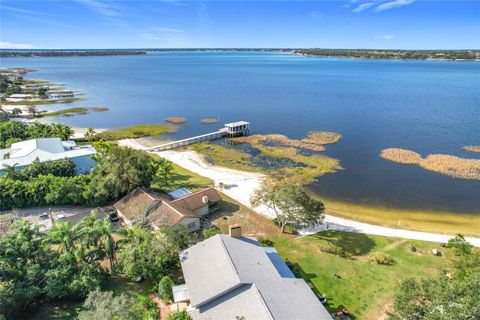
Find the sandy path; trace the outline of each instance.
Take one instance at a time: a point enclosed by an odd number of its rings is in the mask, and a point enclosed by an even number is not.
[[[193,172],[211,179],[218,185],[221,182],[228,187],[221,190],[224,193],[246,206],[251,208],[249,200],[254,190],[259,187],[266,176],[262,174],[245,172],[212,165],[208,163],[197,153],[193,151],[166,151],[155,153]],[[310,234],[318,231],[327,229],[385,236],[436,242],[447,242],[453,235],[447,235],[424,232],[384,227],[355,221],[332,216],[327,214],[324,224],[313,228],[303,230],[302,234]],[[146,148],[133,139],[119,140],[120,145],[128,146],[137,149],[145,150]],[[273,211],[264,206],[260,206],[252,209],[261,214],[271,218],[275,216]],[[476,247],[480,247],[480,238],[466,237],[469,242]]]

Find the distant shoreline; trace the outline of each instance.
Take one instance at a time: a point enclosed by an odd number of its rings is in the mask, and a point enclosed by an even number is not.
[[[422,60],[467,61],[480,61],[480,50],[411,50],[357,49],[312,49],[290,48],[183,48],[144,48],[140,49],[34,49],[28,50],[0,49],[0,58],[29,57],[65,57],[82,56],[86,57],[95,56],[134,56],[147,55],[154,52],[277,52],[300,56],[322,57],[329,58],[344,58],[374,60]]]

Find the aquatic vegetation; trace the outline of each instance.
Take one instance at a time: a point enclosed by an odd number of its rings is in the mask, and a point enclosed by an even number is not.
[[[218,122],[218,119],[208,118],[204,119],[203,120],[202,118],[201,123],[206,124],[214,124]]]
[[[325,149],[324,145],[338,142],[341,138],[340,134],[332,132],[327,132],[311,131],[307,136],[307,137],[301,140],[295,139],[291,139],[284,135],[278,134],[256,135],[240,137],[234,139],[235,142],[242,143],[256,144],[271,143],[277,143],[283,146],[285,146],[319,152],[324,151]]]
[[[246,171],[257,172],[261,171],[260,168],[252,164],[251,159],[252,157],[249,153],[231,148],[224,147],[213,143],[204,142],[188,146],[192,149],[203,155],[206,159],[208,161],[213,164],[230,168],[240,170]]]
[[[146,124],[144,125],[136,125],[124,128],[120,128],[110,129],[103,132],[97,134],[97,138],[98,137],[104,140],[112,140],[129,139],[142,137],[149,136],[158,136],[167,133],[172,133],[176,130],[171,126],[166,124]]]
[[[165,121],[168,122],[178,124],[184,123],[188,120],[186,118],[180,117],[168,117],[170,118],[166,118]]]
[[[419,154],[413,151],[404,149],[396,148],[388,148],[390,149],[385,149],[381,151],[380,156],[381,157],[388,160],[399,163],[406,164],[419,164],[422,160],[422,156]]]
[[[480,160],[476,159],[468,159],[450,155],[442,154],[435,154],[429,155],[425,158],[422,158],[420,154],[412,151],[403,149],[392,148],[390,149],[384,149],[380,154],[381,157],[394,162],[405,164],[415,164],[427,170],[443,174],[455,178],[476,180],[480,180]]]
[[[427,156],[420,164],[420,166],[428,170],[441,173],[442,174],[456,178],[478,180],[480,180],[480,160],[474,159],[470,159],[462,158],[455,156],[443,154],[433,154]]]
[[[96,111],[107,111],[111,108],[107,107],[90,107],[91,110]]]
[[[328,132],[312,131],[306,136],[308,137],[302,140],[307,143],[326,145],[324,144],[332,144],[338,142],[342,137],[343,136],[339,134],[334,132]]]
[[[231,168],[250,171],[263,171],[278,180],[300,185],[306,185],[313,182],[318,177],[328,173],[333,173],[341,169],[339,160],[316,154],[303,154],[299,152],[302,148],[312,151],[324,150],[324,146],[305,143],[301,140],[293,140],[283,135],[275,134],[269,135],[258,135],[236,138],[232,139],[233,144],[238,147],[224,147],[216,144],[208,143],[195,144],[191,148],[205,156],[207,160],[214,164]],[[250,150],[240,150],[241,146],[247,144],[250,146]],[[278,143],[280,146],[265,145],[268,143]]]
[[[39,116],[43,117],[56,116],[71,116],[75,114],[84,114],[88,113],[89,109],[85,107],[74,107],[76,108],[71,108],[55,111],[47,112],[39,114]]]
[[[471,152],[480,153],[480,145],[470,145],[468,146],[464,146],[463,149],[468,152]]]
[[[48,112],[41,113],[38,115],[42,117],[55,116],[72,116],[76,114],[87,114],[90,110],[98,112],[102,111],[106,111],[110,109],[107,107],[76,107],[74,108],[69,108],[61,110]]]

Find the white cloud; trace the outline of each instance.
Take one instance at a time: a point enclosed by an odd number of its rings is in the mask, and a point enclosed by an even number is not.
[[[152,27],[140,33],[140,37],[147,40],[155,40],[164,42],[164,45],[177,45],[185,41],[184,35],[186,31],[181,29],[165,27]]]
[[[25,44],[6,42],[0,42],[0,49],[33,49],[34,47],[33,45],[29,44]]]
[[[391,35],[379,35],[374,37],[375,40],[382,40],[386,41],[394,39],[397,36],[389,34]]]
[[[357,13],[361,12],[369,8],[370,8],[375,5],[375,2],[368,2],[361,4],[356,7],[352,12]]]
[[[315,19],[319,19],[324,17],[324,14],[320,13],[322,12],[316,11],[312,11],[309,13],[311,17]]]
[[[382,11],[391,9],[395,8],[400,7],[414,3],[417,0],[393,0],[379,5],[373,10],[376,11]]]
[[[111,17],[117,17],[122,15],[120,11],[105,2],[98,0],[76,0],[79,2],[85,5],[97,13],[104,16]]]

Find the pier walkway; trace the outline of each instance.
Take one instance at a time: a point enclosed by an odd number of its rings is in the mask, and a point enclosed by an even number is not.
[[[170,150],[201,142],[214,140],[229,136],[231,137],[236,136],[249,135],[249,127],[250,123],[245,121],[237,121],[239,122],[228,123],[223,126],[225,127],[213,132],[209,133],[188,138],[166,143],[152,147],[145,150],[151,152],[158,152]]]

